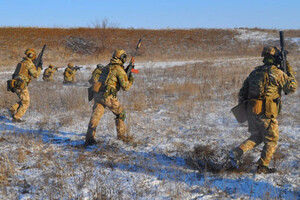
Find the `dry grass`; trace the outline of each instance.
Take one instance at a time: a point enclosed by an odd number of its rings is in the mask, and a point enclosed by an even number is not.
[[[114,50],[118,48],[125,49],[130,55],[134,52],[136,44],[139,38],[143,38],[142,46],[137,56],[139,60],[175,60],[200,59],[210,57],[243,56],[241,55],[257,55],[257,49],[262,47],[250,46],[245,42],[236,40],[235,37],[238,33],[234,30],[224,29],[216,29],[164,30],[121,29],[105,28],[72,28],[68,29],[58,28],[0,28],[0,53],[2,56],[0,63],[1,70],[14,65],[23,55],[26,48],[34,48],[40,51],[44,43],[48,45],[45,54],[44,61],[45,65],[51,63],[59,67],[64,66],[69,62],[73,62],[77,64],[94,64],[104,60],[108,60]],[[299,31],[291,30],[293,31],[287,31],[286,36],[293,37],[298,37]],[[259,30],[266,32],[273,33],[277,30]]]

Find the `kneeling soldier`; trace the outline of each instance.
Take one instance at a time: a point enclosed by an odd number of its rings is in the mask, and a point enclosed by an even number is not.
[[[63,76],[64,74],[64,79],[63,83],[66,84],[70,84],[75,83],[75,75],[77,70],[74,69],[74,65],[73,63],[69,63],[67,68],[65,70]]]
[[[54,67],[51,63],[47,69],[46,68],[43,74],[43,80],[46,81],[54,81],[54,78],[53,78],[55,71],[59,68],[55,67],[54,69]]]

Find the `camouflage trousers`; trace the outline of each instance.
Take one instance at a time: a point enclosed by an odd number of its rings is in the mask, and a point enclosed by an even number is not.
[[[20,119],[26,112],[30,104],[30,98],[28,88],[27,86],[25,89],[21,90],[17,90],[16,93],[20,99],[20,101],[14,104],[10,109],[11,113],[13,113],[15,119]]]
[[[95,102],[93,108],[93,112],[89,123],[87,132],[86,137],[86,141],[90,141],[95,139],[96,129],[96,128],[100,121],[104,113],[106,107],[107,107],[112,111],[114,115],[116,115],[115,121],[118,139],[122,139],[124,136],[126,132],[126,127],[124,122],[125,114],[123,108],[120,104],[117,98],[111,95],[104,99],[101,93],[95,93],[94,98]],[[124,116],[124,118],[123,118],[119,116]]]
[[[248,117],[248,121],[249,131],[252,135],[238,147],[244,152],[248,151],[255,147],[261,143],[264,142],[264,146],[262,151],[261,153],[261,157],[258,163],[265,166],[268,166],[274,153],[275,152],[278,141],[279,135],[278,126],[278,122],[276,118],[272,118],[270,119],[266,118],[256,115],[249,115]]]

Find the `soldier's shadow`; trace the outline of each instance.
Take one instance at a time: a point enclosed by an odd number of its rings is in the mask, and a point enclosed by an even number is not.
[[[34,135],[39,138],[45,143],[55,144],[64,146],[66,151],[76,151],[81,150],[93,152],[97,152],[99,159],[96,160],[95,166],[136,173],[141,173],[146,175],[155,177],[158,180],[162,180],[180,182],[184,183],[190,186],[217,188],[237,197],[243,195],[247,195],[256,198],[264,198],[267,190],[270,198],[278,198],[279,194],[283,199],[292,199],[300,195],[300,191],[289,191],[290,184],[281,188],[264,181],[256,181],[247,177],[247,176],[236,178],[228,178],[225,176],[222,177],[217,175],[201,173],[193,169],[186,163],[186,159],[182,156],[168,156],[163,153],[155,152],[145,152],[133,150],[129,151],[119,146],[109,142],[105,142],[86,148],[84,146],[84,140],[72,140],[70,137],[75,135],[84,136],[84,134],[73,133],[69,132],[61,132],[57,133],[47,130],[35,130],[23,128],[11,123],[11,120],[3,116],[0,116],[0,130],[3,136],[12,132],[17,135],[28,134]],[[109,154],[111,158],[116,158],[108,160],[106,159],[100,159],[101,155],[106,155]],[[198,190],[191,190],[191,192],[197,193]]]

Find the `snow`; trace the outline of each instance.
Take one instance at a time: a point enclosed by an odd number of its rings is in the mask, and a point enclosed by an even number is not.
[[[236,39],[243,41],[249,41],[250,46],[256,44],[260,44],[272,46],[272,45],[277,46],[279,46],[279,33],[275,34],[262,31],[258,31],[247,29],[237,29],[238,34],[236,37]],[[298,45],[298,50],[300,50],[300,38],[298,37],[285,37],[284,39],[286,44]]]
[[[287,117],[287,121],[282,120],[280,127],[281,140],[279,142],[286,156],[278,169],[284,172],[267,175],[254,174],[255,164],[251,167],[251,172],[239,174],[231,173],[224,173],[200,172],[187,164],[186,156],[197,145],[213,145],[218,155],[226,154],[229,149],[243,141],[247,136],[247,126],[238,124],[230,112],[230,108],[236,103],[225,99],[208,102],[203,108],[200,102],[191,110],[188,117],[182,113],[173,110],[173,101],[170,97],[170,103],[161,105],[157,107],[149,107],[144,110],[130,112],[127,107],[128,115],[126,123],[131,123],[130,132],[135,136],[135,143],[127,143],[117,140],[114,128],[113,116],[108,110],[101,120],[96,138],[100,143],[87,148],[83,147],[87,127],[91,112],[91,107],[84,115],[80,115],[74,111],[65,112],[61,110],[55,115],[48,116],[30,111],[24,117],[27,123],[13,124],[5,109],[0,111],[0,165],[15,171],[8,178],[7,186],[0,186],[0,199],[92,199],[101,194],[103,198],[114,199],[249,199],[298,199],[300,194],[299,189],[300,184],[299,175],[299,139],[300,125],[294,115]],[[189,64],[202,63],[203,59],[192,61],[160,62],[136,63],[136,67],[141,70],[140,79],[146,75],[142,73],[145,68],[154,68],[158,70]],[[299,113],[298,89],[297,93],[284,98],[284,113]],[[258,62],[260,58],[239,58],[235,59],[214,59],[212,66],[218,69],[224,62],[237,63],[244,62],[250,64]],[[89,77],[93,66],[85,66],[78,74],[86,81]],[[62,94],[70,89],[84,88],[89,86],[81,82],[75,86],[62,86]],[[59,119],[72,117],[72,125],[63,125]],[[47,118],[47,124],[41,128],[39,124],[42,118]],[[11,74],[1,73],[2,84]],[[260,153],[257,149],[250,152],[257,158]],[[125,93],[121,93],[121,100],[126,105]],[[199,109],[212,108],[208,111],[199,114]],[[268,36],[259,36],[253,33],[251,37],[263,38]],[[27,155],[22,163],[22,154]],[[146,79],[152,81],[147,84],[154,84],[155,80]],[[178,80],[167,80],[171,83]],[[55,81],[63,81],[61,77]]]
[[[278,39],[278,36],[275,36],[270,34],[266,32],[260,31],[256,31],[245,29],[237,29],[237,32],[241,35],[239,35],[235,38],[242,40],[260,41],[263,41],[274,40]]]

